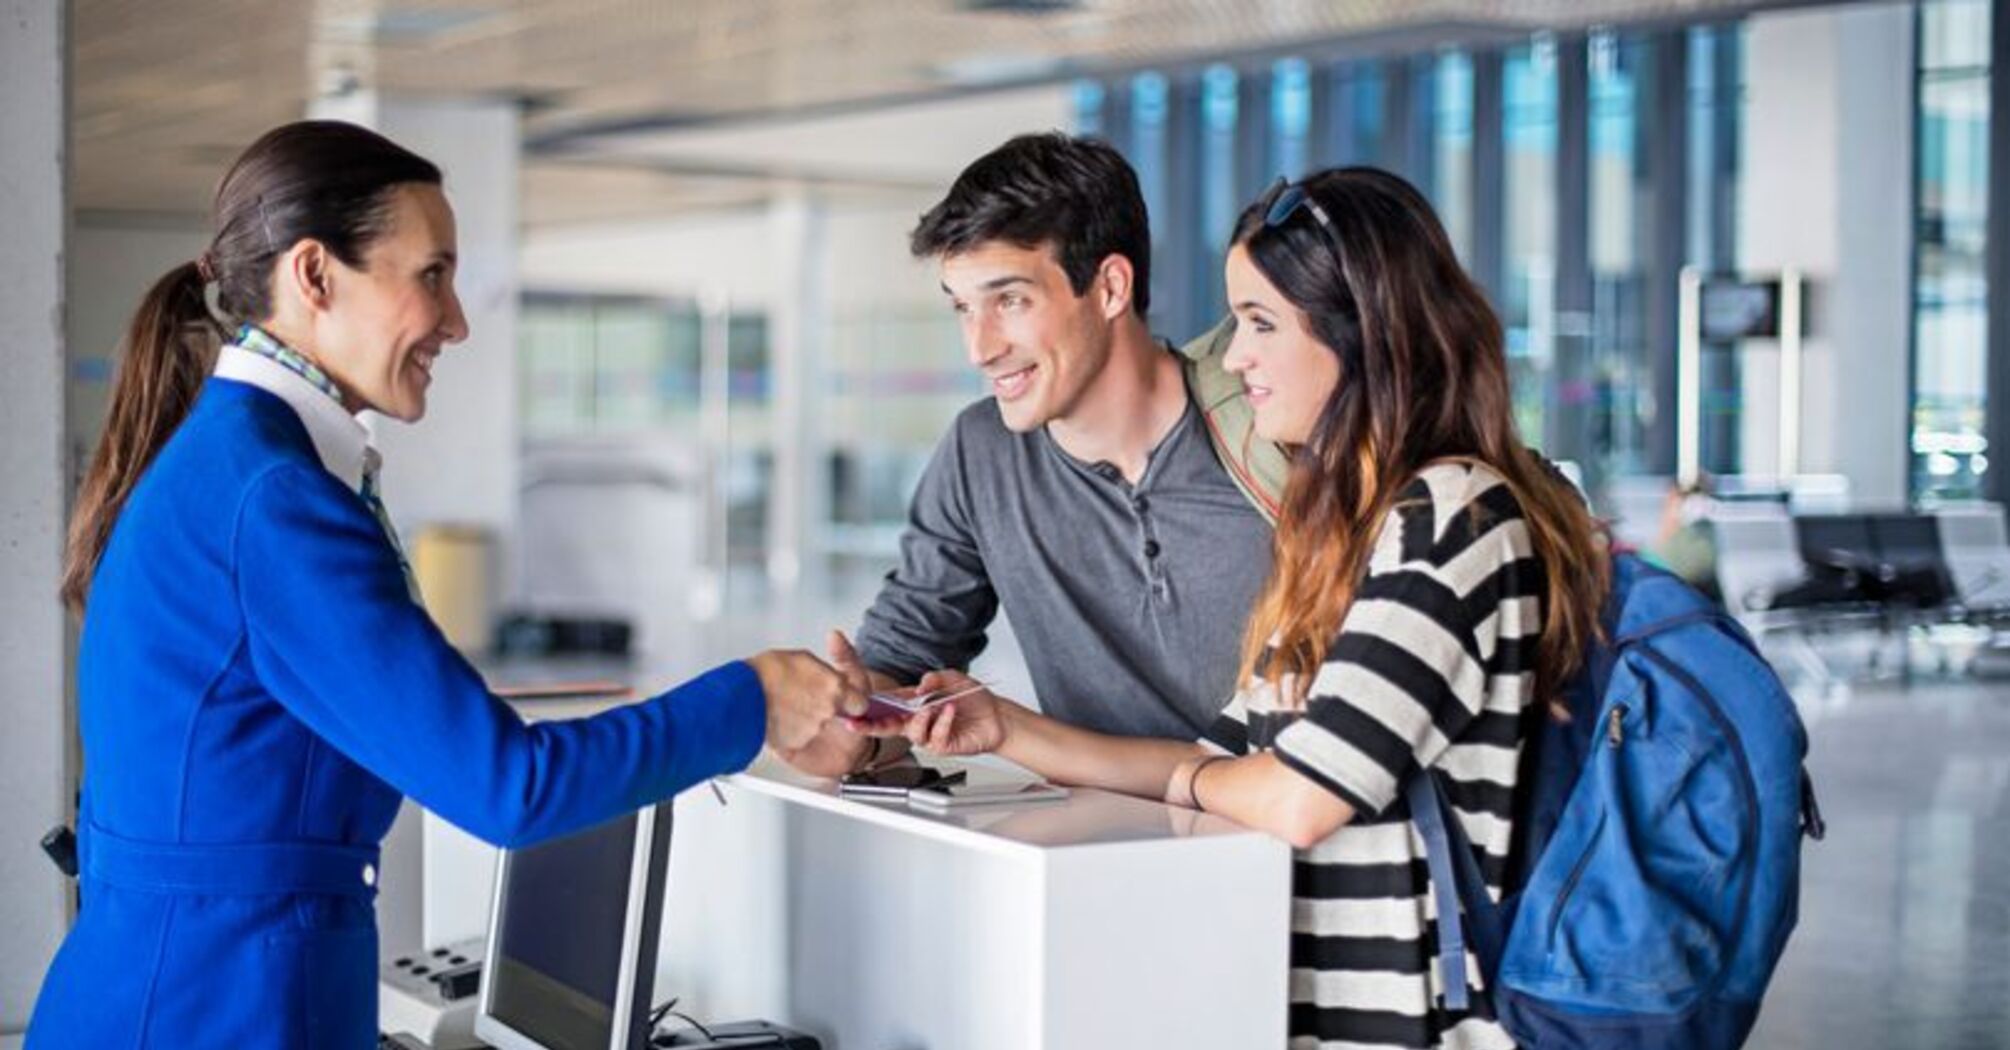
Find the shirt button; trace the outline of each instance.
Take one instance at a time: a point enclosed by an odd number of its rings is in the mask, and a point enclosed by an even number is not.
[[[366,863],[362,869],[361,876],[363,884],[367,887],[375,887],[377,876],[376,867],[372,864]]]
[[[1149,506],[1149,500],[1144,496],[1140,495],[1133,498],[1132,502],[1132,506],[1135,512],[1142,514],[1148,510]]]
[[[1161,550],[1160,545],[1156,540],[1147,540],[1144,545],[1143,552],[1146,558],[1151,559],[1155,559],[1159,555]]]

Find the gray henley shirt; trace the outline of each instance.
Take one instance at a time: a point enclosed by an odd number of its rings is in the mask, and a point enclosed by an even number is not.
[[[937,668],[965,669],[987,644],[986,631],[1001,603],[1019,637],[1041,709],[1067,722],[1107,733],[1192,739],[1201,736],[1233,692],[1242,632],[1249,610],[1270,568],[1272,530],[1231,481],[1210,443],[1203,418],[1193,404],[1151,453],[1144,474],[1133,487],[1113,464],[1080,462],[1062,450],[1043,428],[1024,434],[1007,430],[994,399],[965,408],[941,442],[918,486],[901,544],[901,559],[863,619],[856,641],[866,665],[906,681]]]

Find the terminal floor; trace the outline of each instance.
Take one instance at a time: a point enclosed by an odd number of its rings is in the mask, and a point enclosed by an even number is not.
[[[2010,682],[1921,677],[1909,683],[1860,683],[1801,697],[1811,739],[1811,764],[1829,831],[1826,841],[1806,845],[1801,920],[1764,1007],[1751,1046],[1765,1050],[1844,1050],[1848,1048],[1979,1050],[2010,1047]]]

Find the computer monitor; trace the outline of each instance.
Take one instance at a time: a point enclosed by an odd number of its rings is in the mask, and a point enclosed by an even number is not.
[[[504,851],[498,863],[475,1036],[500,1050],[637,1050],[647,1045],[672,819],[672,805],[665,803],[569,836],[527,848]]]
[[[1810,515],[1795,518],[1795,523],[1803,556],[1810,564],[1867,569],[1874,566],[1878,560],[1868,517],[1861,515]]]

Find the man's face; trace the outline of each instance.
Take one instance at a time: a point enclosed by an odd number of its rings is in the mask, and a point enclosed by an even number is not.
[[[1114,319],[1104,307],[1100,279],[1078,296],[1049,246],[1028,248],[994,240],[940,259],[941,284],[958,314],[968,358],[987,376],[1007,428],[1023,433],[1068,416],[1109,359]]]

